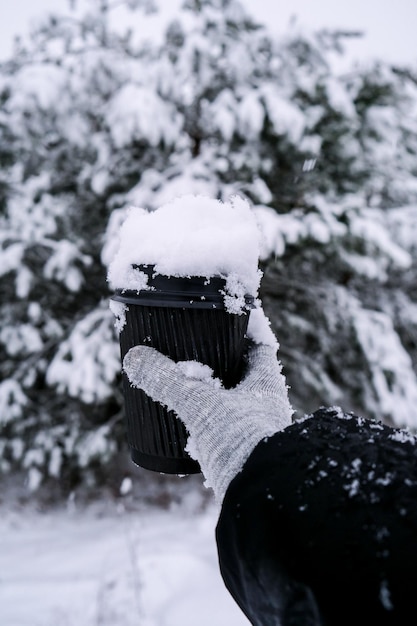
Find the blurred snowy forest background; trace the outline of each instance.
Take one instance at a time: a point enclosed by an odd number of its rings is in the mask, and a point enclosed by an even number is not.
[[[108,302],[107,268],[114,246],[114,236],[129,204],[153,208],[182,193],[200,193],[227,200],[234,192],[248,197],[256,212],[264,237],[261,266],[264,273],[260,296],[281,345],[280,353],[297,417],[326,403],[417,431],[417,68],[380,61],[337,71],[337,62],[355,33],[337,31],[303,32],[296,25],[278,39],[257,23],[237,0],[185,0],[177,16],[164,26],[161,38],[146,38],[147,22],[159,9],[153,0],[127,0],[116,3],[95,0],[83,14],[49,16],[27,37],[17,40],[13,54],[0,65],[0,469],[3,482],[12,476],[25,476],[29,493],[44,487],[64,496],[77,489],[120,485],[131,471],[124,436],[118,340]],[[147,473],[145,481],[158,480]]]

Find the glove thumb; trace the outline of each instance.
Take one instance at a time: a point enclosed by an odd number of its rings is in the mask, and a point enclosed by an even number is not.
[[[207,393],[205,386],[201,381],[187,377],[180,365],[175,363],[172,359],[162,354],[153,348],[146,346],[135,346],[128,351],[123,360],[123,369],[132,385],[142,390],[155,401],[159,402],[168,408],[168,410],[173,410],[181,416],[195,411],[196,401],[201,402],[201,398]]]

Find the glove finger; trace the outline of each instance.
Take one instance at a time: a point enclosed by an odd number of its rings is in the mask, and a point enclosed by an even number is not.
[[[263,395],[272,395],[282,390],[285,385],[285,378],[281,372],[282,366],[278,360],[276,354],[276,348],[263,344],[257,344],[250,348],[248,352],[248,372],[237,388],[246,391],[258,391]]]
[[[277,430],[280,430],[287,425],[291,423],[291,418],[294,412],[290,403],[288,393],[285,376],[281,373],[282,367],[276,356],[276,348],[264,344],[255,346],[248,352],[249,366],[248,374],[236,389],[251,395],[253,397],[258,397],[265,409],[268,405],[270,413],[275,416]]]
[[[168,357],[162,354],[153,348],[146,346],[135,346],[128,351],[123,360],[123,368],[132,385],[142,390],[154,400],[159,402],[170,410],[174,410],[183,421],[187,424],[187,417],[194,414],[207,395],[213,394],[213,388],[209,390],[203,382],[186,376],[183,368]]]

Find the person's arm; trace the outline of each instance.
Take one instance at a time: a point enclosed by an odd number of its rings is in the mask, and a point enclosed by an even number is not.
[[[346,626],[375,623],[392,626],[407,626],[414,611],[414,593],[417,583],[417,449],[416,439],[406,432],[346,413],[337,408],[323,409],[308,418],[293,422],[286,386],[274,349],[256,345],[249,353],[249,366],[245,379],[234,389],[226,390],[206,375],[206,370],[175,363],[150,348],[135,347],[125,357],[124,367],[132,383],[176,412],[186,425],[191,435],[192,450],[222,506],[216,532],[220,568],[227,588],[254,626]]]
[[[175,411],[189,432],[188,452],[199,462],[208,487],[212,487],[217,501],[221,503],[229,484],[240,470],[258,442],[290,425],[293,411],[289,402],[287,386],[276,355],[276,350],[269,345],[254,345],[249,349],[247,374],[237,387],[226,390],[221,386],[220,381],[207,376],[207,368],[199,368],[187,363],[176,363],[152,348],[141,346],[133,347],[124,358],[123,367],[132,385],[141,389],[154,400]]]

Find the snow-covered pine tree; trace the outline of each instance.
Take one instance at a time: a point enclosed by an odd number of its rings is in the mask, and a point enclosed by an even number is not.
[[[295,28],[278,42],[253,20],[236,0],[187,0],[159,37],[147,38],[147,20],[155,19],[150,2],[127,0],[113,8],[98,0],[80,17],[53,16],[17,47],[12,59],[0,66],[0,212],[0,286],[1,290],[0,375],[1,466],[4,471],[19,467],[28,471],[31,489],[47,477],[63,480],[67,486],[99,479],[123,444],[122,405],[119,389],[119,349],[107,298],[106,268],[114,249],[114,235],[129,203],[152,208],[182,193],[201,193],[225,199],[235,192],[249,197],[264,233],[262,300],[281,343],[281,355],[298,415],[321,404],[338,404],[385,421],[417,428],[417,354],[416,249],[417,214],[416,155],[417,148],[416,81],[411,68],[392,68],[382,63],[337,74],[331,62],[343,42],[343,33],[304,33]]]

